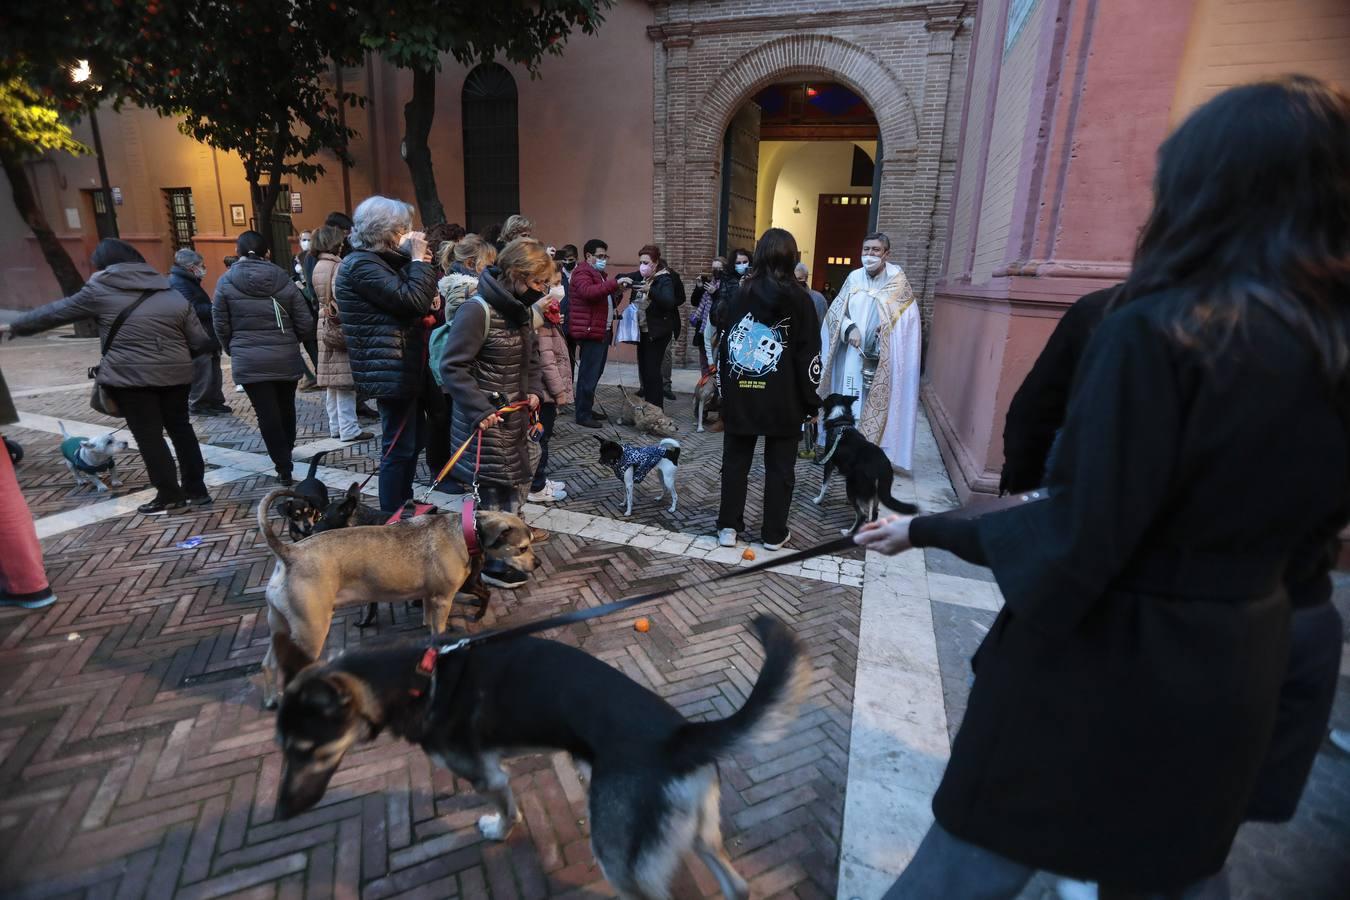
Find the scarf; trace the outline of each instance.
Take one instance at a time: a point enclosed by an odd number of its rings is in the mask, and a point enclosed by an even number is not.
[[[500,269],[494,266],[486,269],[480,275],[478,294],[513,327],[520,328],[529,325],[531,317],[530,309],[498,282],[502,274]]]

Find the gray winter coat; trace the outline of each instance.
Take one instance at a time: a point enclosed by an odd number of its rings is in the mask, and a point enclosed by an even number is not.
[[[454,317],[449,338],[450,351],[442,358],[443,386],[454,404],[451,426],[452,447],[457,447],[476,431],[479,423],[498,408],[494,394],[507,403],[525,400],[528,393],[544,397],[538,352],[529,309],[496,282],[497,269],[490,269],[481,276],[479,293],[492,307],[486,337],[483,305],[471,299],[463,304]],[[517,486],[532,481],[534,467],[530,463],[527,433],[530,413],[524,409],[505,416],[500,423],[483,432],[480,480],[500,485]],[[466,483],[473,483],[476,448],[470,447],[453,469],[453,477]]]
[[[300,352],[302,342],[315,337],[315,322],[307,302],[284,270],[267,260],[243,257],[231,266],[217,283],[213,308],[213,321],[216,334],[225,352],[231,356],[233,380],[239,384],[300,379],[306,372]]]
[[[12,323],[14,335],[31,335],[86,318],[98,322],[101,340],[105,340],[110,326],[119,313],[148,290],[155,291],[127,317],[107,355],[99,363],[97,383],[112,387],[166,387],[191,384],[193,372],[191,356],[211,351],[211,342],[188,301],[171,286],[167,278],[145,263],[118,263],[94,274],[81,290],[73,295],[32,310]]]

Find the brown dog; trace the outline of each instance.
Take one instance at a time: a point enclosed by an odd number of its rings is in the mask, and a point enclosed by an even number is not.
[[[273,634],[285,633],[314,660],[320,656],[336,607],[374,601],[423,600],[423,617],[433,636],[445,632],[454,597],[472,577],[475,564],[467,549],[459,517],[435,514],[420,516],[388,525],[354,527],[320,533],[294,544],[283,543],[268,525],[268,509],[285,490],[276,490],[265,497],[258,507],[258,526],[278,562],[266,589],[268,621]],[[536,567],[529,526],[516,515],[486,510],[478,512],[478,537],[484,556],[527,573]],[[285,686],[271,648],[263,664],[277,693]],[[268,697],[269,707],[275,704],[275,692]]]

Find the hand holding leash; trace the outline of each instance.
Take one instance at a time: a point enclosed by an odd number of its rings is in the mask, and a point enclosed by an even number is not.
[[[894,555],[912,548],[909,533],[910,524],[914,516],[897,515],[866,523],[855,537],[855,542],[860,545],[887,555]]]

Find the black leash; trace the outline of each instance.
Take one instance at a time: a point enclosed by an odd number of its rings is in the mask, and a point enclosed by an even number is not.
[[[605,616],[671,595],[685,588],[666,588],[594,607],[574,611],[502,630],[481,632],[438,647],[437,652],[442,655],[486,643],[524,636]],[[712,584],[768,570],[777,567],[857,547],[852,536],[844,536],[807,549],[731,571],[707,580],[702,584]]]

